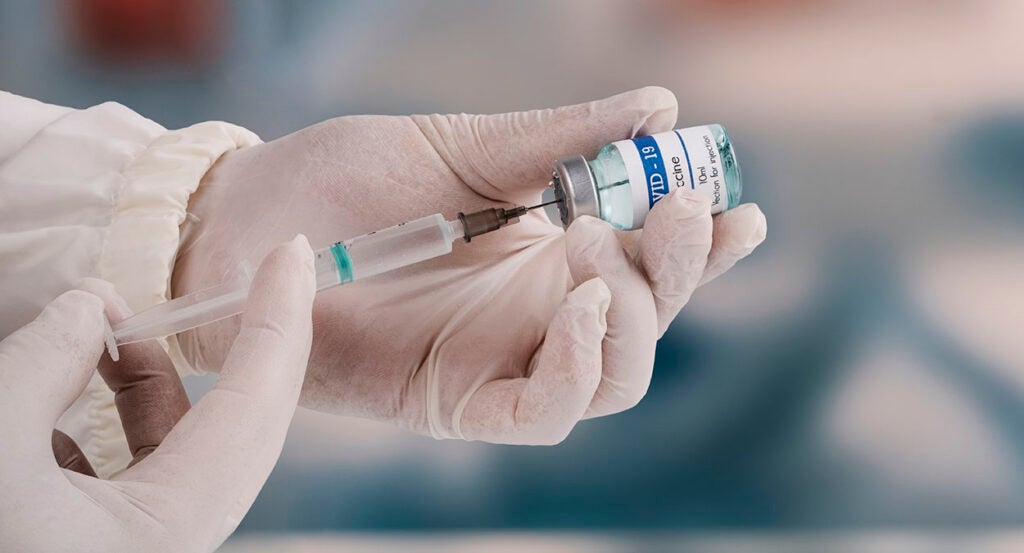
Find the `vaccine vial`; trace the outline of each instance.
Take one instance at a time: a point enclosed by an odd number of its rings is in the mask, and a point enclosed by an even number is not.
[[[711,201],[711,213],[717,213],[738,206],[742,189],[741,174],[731,142],[724,128],[716,123],[614,142],[601,148],[594,160],[588,160],[582,155],[556,161],[551,182],[563,225],[567,227],[579,216],[588,215],[600,218],[623,230],[642,228],[648,213],[655,203],[676,188],[686,188],[706,194]]]

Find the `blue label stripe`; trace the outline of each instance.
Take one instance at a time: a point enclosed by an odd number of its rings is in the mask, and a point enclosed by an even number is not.
[[[653,206],[659,199],[668,193],[668,186],[667,173],[660,149],[652,136],[633,138],[644,167],[649,200],[649,208]]]
[[[681,136],[678,131],[673,131],[676,135],[679,140],[684,152],[684,156],[686,157],[687,168],[689,172],[691,187],[691,189],[695,189],[695,183],[687,147]]]

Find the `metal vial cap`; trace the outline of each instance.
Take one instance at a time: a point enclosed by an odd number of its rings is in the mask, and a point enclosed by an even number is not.
[[[596,191],[595,179],[586,159],[582,155],[560,159],[555,162],[551,184],[554,191],[555,199],[559,201],[558,206],[560,217],[565,229],[577,218],[584,215],[599,217],[599,212]]]

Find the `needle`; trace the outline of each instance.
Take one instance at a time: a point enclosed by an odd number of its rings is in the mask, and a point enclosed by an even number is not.
[[[550,201],[532,206],[526,207],[526,211],[534,210],[535,209],[554,204],[561,202],[563,200],[556,199],[551,201]]]

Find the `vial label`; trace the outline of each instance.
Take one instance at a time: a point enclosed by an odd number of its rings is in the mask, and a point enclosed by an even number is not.
[[[711,199],[711,213],[723,212],[728,201],[724,173],[716,140],[708,126],[697,126],[613,143],[621,155],[626,169],[632,196],[634,229],[642,226],[647,214],[654,204],[675,188],[687,188],[700,191]]]

